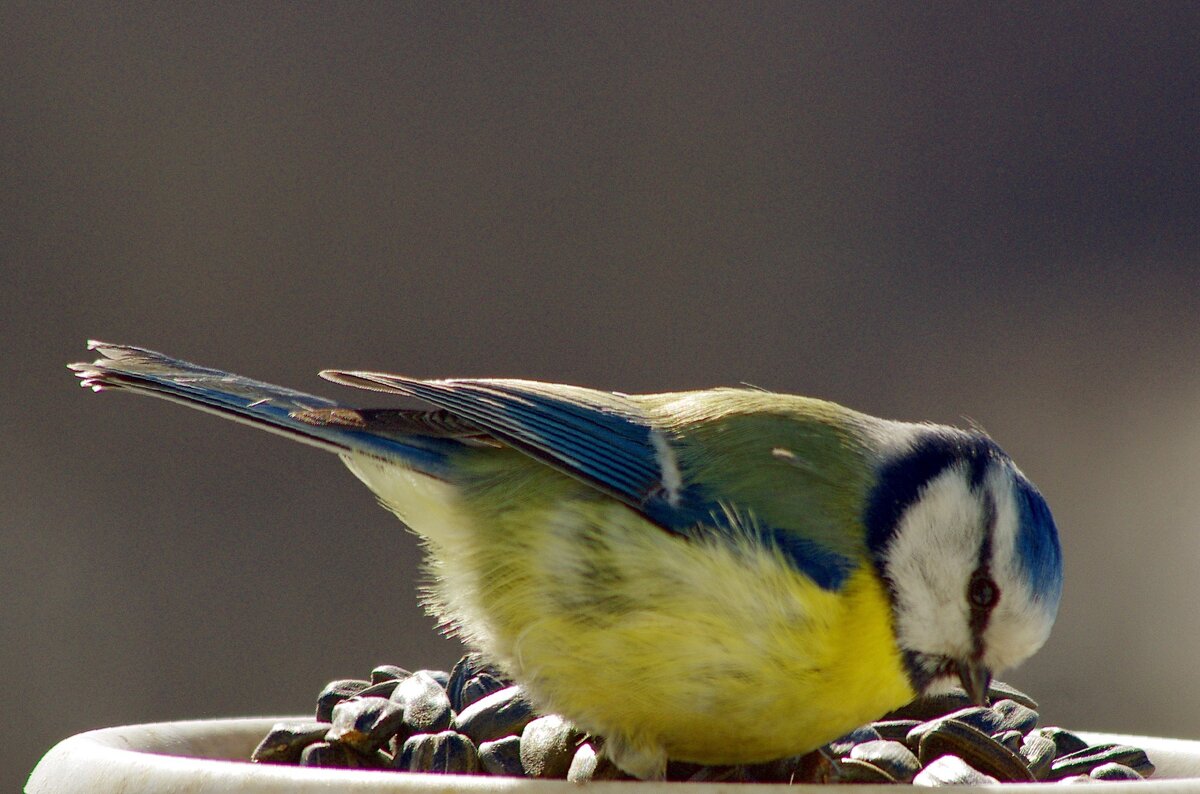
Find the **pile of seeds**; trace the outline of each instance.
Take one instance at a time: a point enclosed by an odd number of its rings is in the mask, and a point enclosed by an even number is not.
[[[574,781],[630,779],[602,754],[603,738],[586,735],[557,715],[537,715],[516,685],[471,654],[462,658],[451,671],[409,671],[388,664],[373,669],[369,680],[334,680],[319,694],[314,722],[278,722],[251,755],[254,762],[309,766],[567,779]],[[928,786],[1014,782],[1143,779],[1155,770],[1143,750],[1123,745],[1089,745],[1079,737],[1060,728],[1040,727],[1036,703],[1024,694],[998,681],[990,689],[991,708],[971,706],[964,691],[921,699],[808,754],[757,765],[713,766],[671,762],[666,779],[676,781],[801,783],[909,783]]]

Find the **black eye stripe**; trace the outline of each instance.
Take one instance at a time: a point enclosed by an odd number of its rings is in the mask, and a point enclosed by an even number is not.
[[[1000,589],[991,574],[990,566],[993,554],[994,535],[997,518],[997,508],[994,496],[991,492],[980,489],[975,491],[983,496],[983,535],[976,568],[968,581],[966,594],[970,611],[969,623],[976,654],[983,653],[983,635],[989,622],[991,614],[1001,595]]]
[[[998,511],[994,495],[989,491],[982,491],[976,488],[975,493],[981,493],[983,510],[983,536],[979,552],[979,558],[977,564],[977,571],[987,569],[990,565],[993,554],[993,544]]]

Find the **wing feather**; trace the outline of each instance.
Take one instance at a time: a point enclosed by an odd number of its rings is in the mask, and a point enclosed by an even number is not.
[[[483,432],[638,508],[663,489],[663,471],[651,421],[629,397],[579,388],[512,380],[422,380],[384,373],[327,371],[321,375],[337,383],[412,396],[446,410],[478,426]]]

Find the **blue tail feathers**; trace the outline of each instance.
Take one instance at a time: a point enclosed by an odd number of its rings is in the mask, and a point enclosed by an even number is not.
[[[70,365],[85,386],[97,390],[126,390],[163,398],[271,431],[340,454],[359,452],[401,463],[428,475],[445,478],[449,455],[463,446],[455,439],[399,433],[385,425],[378,431],[373,430],[370,422],[328,421],[360,416],[355,408],[324,398],[201,366],[138,347],[89,341],[88,346],[103,356],[92,363],[78,363]]]

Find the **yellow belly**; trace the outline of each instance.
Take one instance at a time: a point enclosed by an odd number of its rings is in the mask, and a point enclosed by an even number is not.
[[[496,626],[504,626],[496,650],[548,705],[603,736],[621,735],[632,747],[661,747],[670,758],[711,764],[757,762],[808,751],[913,698],[892,634],[888,601],[876,577],[865,568],[854,573],[839,593],[823,591],[769,554],[731,552],[727,547],[680,540],[638,521],[629,522],[628,532],[650,542],[624,545],[628,552],[616,566],[628,572],[619,586],[601,596],[583,597],[573,591],[596,573],[585,571],[574,586],[561,573],[565,555],[545,554],[531,563],[542,585],[533,597],[494,595]],[[612,515],[603,524],[612,530]]]
[[[398,484],[395,476],[360,461],[350,467],[428,541],[435,575],[434,610],[469,642],[491,656],[523,683],[537,704],[638,752],[703,763],[751,763],[806,752],[913,698],[892,633],[887,595],[868,564],[855,571],[837,593],[822,590],[773,553],[746,543],[689,541],[662,531],[629,509],[546,469],[529,470],[530,482],[507,482],[506,493],[450,493],[448,486],[421,480]],[[533,505],[504,495],[537,492]]]

